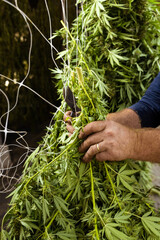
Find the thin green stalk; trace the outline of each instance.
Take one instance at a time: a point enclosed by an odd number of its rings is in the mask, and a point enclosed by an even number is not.
[[[110,176],[107,166],[107,165],[104,161],[104,166],[109,180],[111,184],[113,192],[114,192],[114,195],[116,199],[120,209],[122,210],[121,206],[119,201],[115,190],[115,186]]]
[[[55,219],[59,212],[59,211],[58,209],[48,224],[45,228],[45,232],[40,235],[36,240],[37,240],[45,234]],[[65,199],[66,202],[69,198],[73,191],[71,191],[67,196]]]
[[[118,174],[111,166],[106,163],[105,163],[107,167],[111,169],[114,173],[118,175]]]
[[[93,209],[95,216],[95,220],[94,218],[95,222],[95,228],[96,236],[97,240],[100,240],[98,230],[97,224],[97,220],[96,211],[97,213],[96,208],[95,198],[94,187],[94,181],[92,168],[92,164],[90,161],[90,167],[91,181],[91,191],[92,195]]]
[[[40,171],[37,172],[31,177],[30,178],[27,182],[23,188],[21,193],[19,197],[21,196],[24,190],[31,180],[39,174],[41,173],[54,162],[57,160],[66,152],[72,147],[73,144],[74,146],[75,141],[67,147],[62,153],[55,158],[49,163],[43,167]]]
[[[2,236],[2,232],[4,228],[4,220],[5,218],[14,207],[14,206],[10,208],[4,216],[2,220],[1,227],[1,238]]]
[[[39,174],[54,162],[57,160],[66,152],[72,147],[72,144],[73,146],[76,140],[75,138],[75,141],[71,144],[59,155],[55,158],[49,163],[43,167],[40,171],[37,172],[31,177],[30,178],[24,186],[19,196],[19,198],[20,198],[22,194],[31,180]],[[9,212],[12,208],[5,214],[5,216],[3,218],[2,223],[2,227],[4,222],[5,217],[7,216]],[[12,207],[14,208],[16,205],[16,204]]]
[[[70,32],[62,20],[61,19],[61,24],[62,24],[65,30],[66,30],[70,37],[74,42],[77,47],[77,48],[79,52],[86,67],[90,75],[91,73],[91,72],[84,58],[81,50],[73,36],[72,36]]]
[[[46,228],[47,230],[49,228],[56,217],[59,211],[57,209],[57,211],[54,215],[50,222],[49,223]],[[67,201],[72,193],[74,191],[71,191],[67,196],[65,199],[65,201]]]
[[[82,70],[81,68],[77,67],[76,66],[77,76],[78,74],[78,79],[83,89],[91,104],[94,110],[95,110],[94,104],[93,103],[86,90],[83,83],[84,83],[83,75]]]
[[[125,211],[124,213],[134,216],[141,219],[142,217],[132,213]]]
[[[104,223],[103,219],[97,210],[96,211],[96,212],[103,226],[105,226],[105,221]]]

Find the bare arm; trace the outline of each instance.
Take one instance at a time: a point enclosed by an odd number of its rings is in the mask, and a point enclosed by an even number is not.
[[[107,120],[111,120],[119,123],[132,128],[141,128],[141,126],[140,119],[137,113],[131,109],[127,109],[127,108],[119,112],[111,113],[107,115]]]
[[[145,129],[140,129],[136,130],[137,137],[137,141],[134,143],[133,143],[135,147],[135,150],[132,156],[130,157],[136,160],[148,161],[152,162],[156,162],[160,163],[160,129],[148,128],[143,128]]]

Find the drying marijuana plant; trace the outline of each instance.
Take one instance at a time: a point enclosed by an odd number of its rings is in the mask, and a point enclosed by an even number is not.
[[[22,180],[13,193],[10,208],[3,219],[1,235],[1,239],[15,240],[20,239],[34,240],[43,239],[81,240],[85,239],[134,240],[160,240],[160,220],[148,196],[149,191],[145,184],[148,176],[145,170],[145,164],[129,160],[118,162],[98,162],[94,160],[87,165],[81,161],[82,156],[78,151],[79,142],[78,135],[80,130],[88,123],[95,120],[103,120],[108,112],[130,105],[140,97],[150,82],[159,70],[159,26],[157,10],[145,0],[88,0],[80,1],[76,4],[83,2],[83,10],[73,24],[70,32],[62,22],[63,28],[55,35],[65,36],[67,32],[69,43],[69,48],[60,53],[59,57],[65,57],[68,63],[63,70],[53,70],[59,80],[58,86],[62,102],[60,109],[55,114],[54,125],[49,127],[47,133],[39,147],[30,155],[25,164]],[[63,85],[68,85],[77,98],[77,104],[81,109],[80,115],[72,119],[72,123],[75,128],[74,134],[69,138],[63,118],[63,113],[66,109],[66,104],[62,96]],[[2,229],[6,222],[6,230]],[[77,42],[77,30],[79,39]]]

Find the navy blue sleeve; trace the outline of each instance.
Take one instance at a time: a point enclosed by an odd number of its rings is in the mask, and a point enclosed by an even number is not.
[[[145,94],[141,99],[140,101],[130,107],[133,110],[138,114],[141,121],[141,126],[144,127],[150,127],[154,128],[160,125],[160,72],[155,79],[153,81],[150,86],[147,90]]]

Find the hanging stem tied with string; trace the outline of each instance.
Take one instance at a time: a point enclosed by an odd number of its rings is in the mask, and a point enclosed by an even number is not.
[[[157,34],[159,30],[159,14],[153,2],[151,3],[147,0],[122,1],[86,0],[78,0],[76,4],[78,14],[70,29],[66,24],[68,21],[64,1],[61,1],[64,15],[63,28],[54,34],[54,38],[61,35],[65,49],[59,54],[58,58],[65,58],[62,69],[51,70],[58,81],[57,86],[62,101],[60,111],[56,112],[54,125],[48,128],[48,132],[39,146],[30,156],[26,162],[21,182],[12,194],[12,198],[9,210],[4,217],[1,234],[2,239],[44,239],[81,240],[88,239],[100,240],[104,239],[115,240],[147,240],[160,239],[160,226],[159,215],[155,210],[151,201],[148,196],[149,190],[148,164],[129,159],[121,162],[98,162],[94,159],[88,165],[82,162],[82,154],[78,151],[81,141],[78,137],[80,130],[87,124],[93,121],[104,120],[109,112],[127,107],[139,99],[159,70],[159,38]],[[63,118],[63,112],[70,110],[63,96],[63,89],[68,86],[73,93],[74,101],[80,112],[77,116],[72,118],[72,124],[75,129],[74,133],[69,137]],[[7,225],[6,230],[3,229],[5,222]]]

